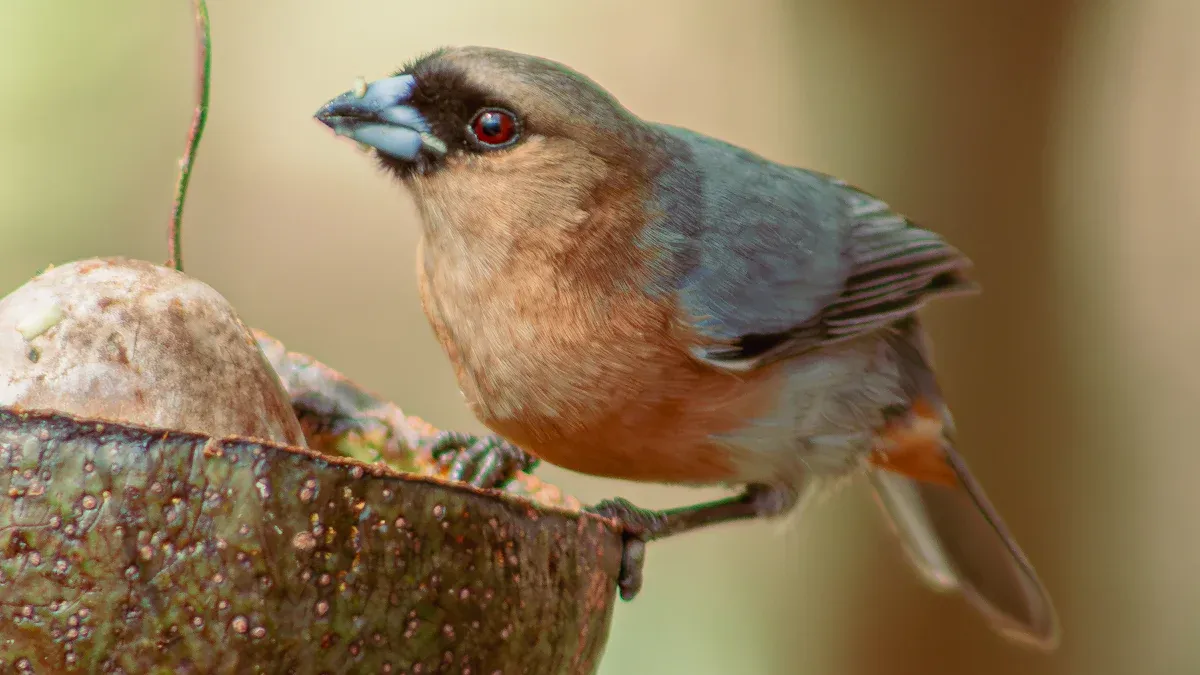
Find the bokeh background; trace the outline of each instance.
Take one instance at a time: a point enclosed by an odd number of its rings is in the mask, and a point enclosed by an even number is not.
[[[1064,643],[1052,657],[1029,653],[997,640],[959,598],[933,595],[917,584],[861,485],[830,499],[795,526],[735,525],[652,545],[643,595],[617,609],[603,674],[1075,675],[1200,673],[1200,537],[1195,405],[1200,399],[1200,320],[1190,304],[1200,283],[1200,4],[1190,0],[742,0],[423,2],[392,0],[211,0],[214,49],[212,108],[188,203],[184,248],[188,271],[230,297],[246,321],[331,364],[440,427],[483,430],[469,415],[419,308],[413,266],[417,226],[410,198],[345,142],[339,142],[310,118],[313,111],[359,76],[378,77],[420,52],[445,44],[488,44],[556,58],[592,76],[639,114],[717,135],[776,159],[832,172],[882,196],[915,219],[945,234],[976,260],[983,296],[936,305],[927,314],[963,451],[1049,586],[1063,615]],[[48,263],[109,253],[165,260],[165,223],[194,96],[193,24],[186,0],[30,1],[0,1],[0,292],[14,288]],[[719,493],[597,480],[544,466],[543,475],[589,502],[617,493],[649,506],[679,505]]]

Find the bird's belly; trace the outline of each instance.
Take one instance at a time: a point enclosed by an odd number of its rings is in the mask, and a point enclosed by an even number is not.
[[[730,449],[717,443],[691,438],[686,435],[648,433],[640,430],[609,430],[603,433],[582,435],[574,438],[565,438],[558,442],[537,444],[530,451],[551,463],[570,470],[594,476],[634,481],[697,486],[739,482],[735,467],[736,463]]]
[[[749,376],[717,372],[693,361],[682,351],[678,357],[662,352],[627,365],[607,360],[592,367],[582,361],[571,364],[542,363],[542,378],[513,380],[508,388],[493,379],[486,388],[506,391],[506,395],[492,398],[482,395],[473,409],[487,426],[528,451],[555,465],[590,475],[647,482],[700,485],[737,482],[739,448],[722,441],[722,435],[731,433],[773,406],[780,381],[769,371]],[[528,386],[537,381],[542,387]]]
[[[658,379],[652,369],[650,373],[627,373],[619,385],[597,382],[558,392],[552,401],[543,392],[481,401],[473,407],[486,425],[528,451],[557,466],[595,476],[647,482],[705,485],[736,480],[735,449],[715,439],[716,435],[736,428],[747,415],[753,415],[764,406],[769,391],[733,384],[723,387],[699,388],[691,393]],[[714,407],[712,397],[724,399]]]

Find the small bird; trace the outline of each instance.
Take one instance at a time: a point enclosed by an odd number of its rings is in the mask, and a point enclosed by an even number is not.
[[[359,85],[319,108],[316,119],[367,148],[414,196],[423,225],[417,264],[423,309],[451,362],[470,409],[495,435],[445,434],[434,446],[453,476],[481,487],[493,487],[540,460],[591,475],[664,484],[740,486],[737,497],[659,512],[645,511],[622,499],[604,500],[592,510],[621,521],[628,536],[620,581],[622,598],[632,599],[641,587],[645,542],[720,523],[786,515],[805,497],[864,473],[917,571],[935,590],[960,590],[1000,634],[1033,648],[1056,649],[1061,631],[1051,598],[955,447],[954,423],[936,381],[928,341],[916,312],[934,298],[973,293],[969,259],[933,232],[916,225],[875,197],[827,174],[783,165],[697,132],[641,119],[588,77],[548,59],[493,48],[456,47],[425,54],[389,77]]]

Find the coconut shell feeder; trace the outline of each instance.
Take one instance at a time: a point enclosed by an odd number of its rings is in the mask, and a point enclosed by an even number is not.
[[[616,523],[580,511],[580,502],[523,473],[502,490],[482,491],[444,478],[426,448],[435,431],[320,364],[243,325],[228,302],[210,287],[170,268],[136,260],[113,258],[80,261],[49,269],[0,300],[0,671],[40,673],[591,673],[597,669],[611,622],[622,543]]]

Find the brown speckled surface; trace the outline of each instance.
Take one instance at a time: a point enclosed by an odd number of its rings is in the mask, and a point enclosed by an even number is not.
[[[61,415],[0,413],[0,671],[24,662],[35,672],[147,672],[150,664],[175,672],[414,673],[420,672],[587,673],[595,670],[609,630],[621,542],[606,521],[561,510],[543,510],[518,500],[277,446],[76,421]]]

